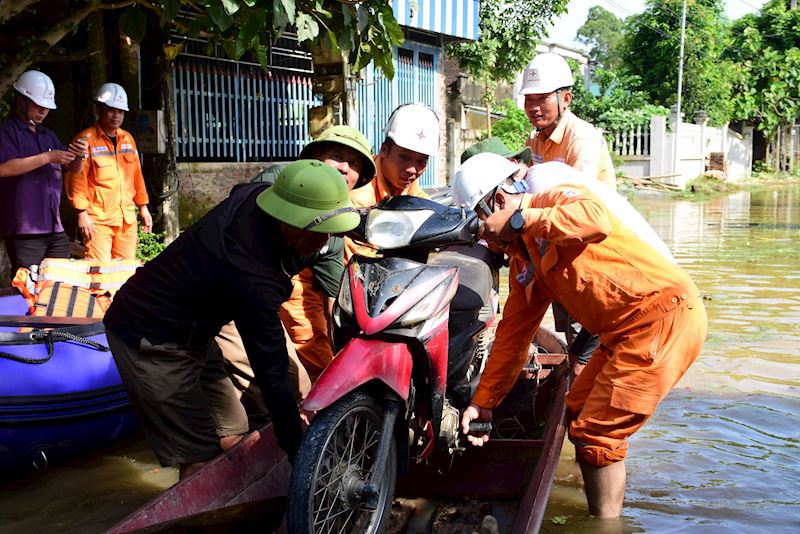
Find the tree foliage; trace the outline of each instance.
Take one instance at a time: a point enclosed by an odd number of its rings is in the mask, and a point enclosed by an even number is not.
[[[653,115],[667,115],[670,111],[663,106],[651,104],[647,94],[636,89],[639,84],[638,78],[630,75],[620,74],[616,71],[599,68],[594,71],[593,80],[598,85],[598,94],[594,94],[586,89],[582,83],[573,86],[573,101],[570,108],[575,114],[607,132],[625,131],[635,127],[649,125],[650,119]],[[578,63],[570,60],[576,80],[581,76]]]
[[[504,117],[493,124],[493,128],[492,135],[501,139],[509,147],[516,149],[524,146],[532,129],[531,124],[524,110],[520,109],[512,99],[505,99],[500,104],[497,109]]]
[[[729,45],[723,0],[687,0],[687,11],[682,99],[682,112],[690,117],[696,112],[702,110],[706,112],[712,125],[720,125],[730,120],[733,110],[731,95],[733,81],[736,76],[734,65],[723,58],[723,51]],[[679,57],[682,0],[647,0],[645,12],[626,18],[624,66],[628,74],[639,77],[640,89],[647,93],[653,103],[668,107],[677,102],[677,84]]]
[[[7,0],[0,2],[0,28],[2,32],[0,59],[0,94],[5,93],[18,75],[39,60],[54,60],[53,47],[66,36],[76,31],[90,13],[100,10],[122,10],[119,20],[121,31],[137,42],[147,38],[147,10],[157,15],[163,28],[172,33],[187,37],[202,37],[219,44],[231,59],[239,59],[248,51],[266,66],[269,46],[285,31],[294,29],[300,42],[342,49],[348,54],[354,69],[359,70],[372,61],[390,78],[394,75],[393,46],[402,43],[403,33],[394,17],[390,3],[380,0],[162,0]],[[165,47],[166,59],[173,59],[181,50],[179,43]]]
[[[555,17],[565,12],[569,0],[481,0],[479,15],[480,38],[476,41],[463,42],[450,44],[447,48],[447,54],[458,60],[459,68],[474,79],[483,83],[487,91],[486,99],[489,106],[494,102],[493,90],[497,81],[508,81],[514,78],[535,55],[535,49],[545,30]]]
[[[769,0],[758,13],[747,15],[734,22],[732,29],[733,41],[725,55],[739,66],[739,75],[736,79],[733,94],[734,117],[738,119],[754,119],[769,138],[780,125],[793,123],[800,115],[800,9],[787,9],[787,2],[783,0]]]
[[[622,61],[623,29],[623,21],[614,14],[600,6],[592,6],[589,11],[586,22],[578,29],[576,36],[577,41],[588,47],[591,60],[608,69],[613,69],[620,66]]]

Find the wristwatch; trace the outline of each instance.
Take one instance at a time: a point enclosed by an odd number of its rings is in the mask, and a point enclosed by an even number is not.
[[[509,220],[510,227],[518,233],[524,228],[525,220],[522,214],[522,210],[517,208],[512,215]]]

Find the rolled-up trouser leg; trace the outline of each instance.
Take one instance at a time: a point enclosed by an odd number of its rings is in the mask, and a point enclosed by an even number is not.
[[[706,315],[701,301],[690,307],[679,308],[652,322],[615,336],[616,341],[611,348],[601,345],[573,384],[567,397],[567,406],[572,419],[569,429],[570,440],[575,444],[579,461],[600,467],[625,459],[627,451],[627,438],[638,430],[655,410],[658,404],[670,391],[699,354],[706,332]]]
[[[224,437],[245,434],[249,429],[248,416],[244,406],[240,400],[239,395],[225,368],[220,351],[215,340],[211,339],[206,354],[206,358],[201,377],[201,383],[203,390],[208,398],[215,420],[218,437]]]
[[[142,338],[139,348],[129,345],[112,332],[107,331],[106,335],[122,380],[129,394],[150,445],[163,466],[207,461],[222,452],[211,408],[200,382],[204,361],[203,351],[180,346],[172,343],[154,345]]]

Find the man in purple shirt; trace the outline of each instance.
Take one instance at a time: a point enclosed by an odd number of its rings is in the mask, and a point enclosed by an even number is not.
[[[14,273],[20,267],[29,267],[47,257],[69,258],[69,240],[64,231],[59,212],[62,183],[62,165],[74,172],[80,171],[88,149],[86,139],[78,139],[65,148],[56,135],[41,124],[51,109],[56,109],[53,81],[46,75],[34,69],[23,73],[12,86],[17,92],[14,113],[0,124],[0,229]]]

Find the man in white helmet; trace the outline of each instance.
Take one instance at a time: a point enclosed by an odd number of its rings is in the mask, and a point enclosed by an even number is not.
[[[529,64],[524,71],[520,94],[525,96],[525,111],[535,131],[531,135],[527,144],[531,148],[533,164],[556,161],[562,162],[583,172],[588,176],[608,186],[610,190],[616,190],[616,178],[610,154],[601,131],[574,115],[569,109],[572,99],[573,76],[569,66],[563,57],[553,53],[538,54]],[[553,313],[557,330],[565,333],[576,363],[574,369],[577,375],[586,363],[599,341],[569,317],[558,302],[553,303]]]
[[[78,139],[65,148],[56,135],[41,124],[51,109],[56,109],[54,84],[48,76],[36,70],[30,70],[23,73],[12,85],[17,94],[11,116],[0,123],[0,233],[3,237],[13,271],[20,267],[36,266],[46,257],[69,258],[69,240],[63,229],[59,210],[62,184],[62,167],[75,171],[81,168],[87,148],[86,142]]]
[[[143,232],[151,232],[152,218],[147,206],[149,200],[142,173],[137,147],[133,136],[121,127],[126,111],[129,111],[127,94],[121,86],[115,83],[104,83],[95,95],[95,109],[97,120],[94,125],[77,134],[76,139],[87,138],[90,146],[88,162],[79,171],[66,173],[66,190],[70,200],[78,213],[78,229],[86,249],[86,257],[105,261],[114,258],[135,260],[138,241],[137,211],[141,220]]]
[[[367,184],[351,192],[351,199],[355,208],[372,207],[385,198],[398,195],[406,195],[429,198],[419,184],[419,179],[425,171],[430,157],[435,157],[439,147],[439,121],[435,112],[423,103],[408,103],[397,107],[391,115],[384,129],[384,140],[378,155],[374,157],[376,168],[375,177]],[[370,249],[356,245],[350,239],[346,239],[345,262],[355,253],[370,255]]]
[[[538,55],[529,63],[524,72],[520,94],[525,96],[525,111],[534,129],[527,143],[532,149],[533,164],[551,161],[561,161],[608,185],[612,189],[616,189],[616,180],[612,161],[602,132],[587,122],[580,119],[569,110],[572,99],[573,76],[569,66],[564,58],[554,53],[544,53]]]
[[[574,444],[583,476],[590,515],[605,518],[620,516],[626,483],[627,438],[640,429],[699,354],[707,331],[706,314],[697,287],[645,221],[621,198],[560,162],[534,166],[528,175],[527,186],[531,194],[520,194],[512,181],[517,168],[500,156],[486,153],[468,159],[455,175],[450,189],[456,205],[475,210],[484,223],[479,234],[492,244],[504,247],[512,260],[510,279],[511,288],[480,383],[462,419],[462,430],[467,434],[471,420],[491,421],[493,411],[510,391],[526,361],[530,343],[552,300],[556,299],[602,340],[588,364],[572,385],[566,399],[570,421],[569,438]],[[482,446],[489,436],[466,436],[473,445]]]

